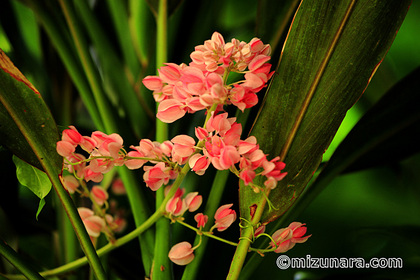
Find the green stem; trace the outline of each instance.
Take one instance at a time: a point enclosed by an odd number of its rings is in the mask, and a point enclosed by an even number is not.
[[[110,107],[102,88],[99,74],[96,70],[92,59],[90,55],[87,43],[84,39],[84,35],[78,24],[74,11],[71,6],[71,2],[64,0],[59,1],[68,24],[76,49],[80,59],[87,78],[91,87],[95,101],[98,107],[99,113],[103,121],[106,133],[109,133],[118,131],[118,127],[113,116],[113,112]]]
[[[73,230],[70,222],[67,218],[66,214],[57,196],[55,196],[57,203],[57,220],[59,235],[58,234],[60,248],[58,249],[61,251],[60,258],[61,261],[60,264],[68,263],[76,259],[78,254],[77,240]],[[72,277],[71,280],[76,278]]]
[[[266,197],[268,197],[270,191],[268,190],[265,197],[263,195],[257,205],[255,213],[250,222],[250,226],[244,227],[241,231],[241,235],[239,243],[234,255],[227,278],[228,280],[238,279],[240,273],[250,246],[253,239],[254,229],[259,222],[262,216],[265,206],[267,202]]]
[[[156,222],[156,239],[154,253],[154,264],[152,274],[153,279],[171,279],[172,275],[172,266],[168,256],[170,248],[170,240],[169,236],[170,228],[170,222],[166,219],[161,219]],[[157,67],[162,66],[167,60],[167,0],[160,0],[156,21],[157,21],[157,40],[156,44],[157,46],[156,63]],[[162,142],[168,139],[168,125],[156,119],[156,139],[158,142]],[[162,201],[165,199],[164,188],[160,188],[156,193],[156,205],[161,205]]]
[[[0,240],[0,255],[1,255],[14,266],[20,271],[21,271],[23,275],[32,280],[40,280],[45,279],[37,272],[25,262],[23,260],[11,247],[2,240]]]

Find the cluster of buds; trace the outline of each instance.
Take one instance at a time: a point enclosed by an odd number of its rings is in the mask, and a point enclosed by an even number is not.
[[[160,102],[157,115],[162,122],[171,123],[183,117],[187,112],[192,113],[209,108],[216,104],[221,107],[226,104],[232,104],[242,110],[252,107],[258,103],[257,93],[265,86],[274,72],[270,72],[271,64],[267,63],[270,58],[271,49],[269,45],[264,45],[260,39],[254,38],[249,43],[241,42],[235,39],[226,44],[221,34],[215,32],[210,39],[202,45],[197,46],[190,56],[192,61],[189,65],[183,64],[179,65],[172,63],[168,63],[158,70],[159,76],[148,76],[143,80],[143,84],[152,91],[156,102]],[[225,83],[230,72],[244,73],[244,80],[230,84]]]
[[[94,185],[89,191],[86,187],[81,190],[81,186],[80,181],[76,179],[73,175],[66,175],[62,177],[63,185],[71,195],[77,192],[83,197],[89,197],[92,203],[92,209],[84,207],[79,207],[78,211],[88,233],[93,238],[98,238],[102,231],[109,238],[113,240],[114,233],[123,231],[127,221],[120,215],[112,215],[106,212],[109,208],[109,201],[108,203],[109,195],[107,190],[98,185]],[[114,187],[114,183],[111,188],[115,190],[118,186],[118,190],[121,194],[121,185]],[[116,208],[113,204],[111,208]],[[118,180],[115,181],[118,185]]]

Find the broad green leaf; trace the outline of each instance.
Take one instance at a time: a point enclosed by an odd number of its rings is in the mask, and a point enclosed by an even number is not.
[[[300,212],[323,190],[328,186],[330,182],[340,174],[391,162],[397,162],[402,159],[419,151],[417,135],[420,130],[420,112],[417,107],[420,102],[420,81],[418,78],[420,74],[420,67],[398,83],[379,100],[359,121],[337,148],[325,167],[308,190],[298,201],[293,207],[293,211]]]
[[[24,137],[16,124],[5,108],[1,103],[0,106],[0,144],[7,148],[8,150],[12,151],[15,155],[41,170],[43,169],[38,159],[32,150],[30,146]]]
[[[48,108],[44,102],[40,94],[30,82],[25,78],[4,53],[0,49],[0,99],[1,103],[0,116],[2,122],[0,128],[0,134],[2,137],[2,143],[23,160],[42,170],[43,167],[39,160],[45,160],[48,156],[48,161],[54,168],[57,175],[61,172],[62,162],[62,158],[57,154],[55,146],[59,137],[55,122]]]
[[[364,1],[302,1],[295,16],[284,47],[279,67],[273,79],[251,133],[256,136],[263,151],[273,157],[279,155],[286,164],[285,170],[288,174],[271,193],[269,198],[277,209],[270,211],[266,206],[262,219],[265,223],[275,220],[289,209],[302,192],[321,162],[322,155],[330,143],[347,111],[360,97],[390,46],[406,14],[411,1]],[[250,219],[250,209],[263,197],[248,188],[240,187],[241,216]]]
[[[34,193],[40,200],[39,206],[36,215],[37,218],[42,209],[45,204],[44,198],[47,196],[50,191],[52,186],[51,182],[48,177],[44,172],[21,160],[17,157],[13,155],[13,161],[16,166],[16,174],[18,181],[19,179],[20,184],[26,187]]]

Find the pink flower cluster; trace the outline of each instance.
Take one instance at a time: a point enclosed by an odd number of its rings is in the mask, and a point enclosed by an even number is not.
[[[113,237],[113,232],[120,232],[126,227],[126,220],[119,215],[102,214],[108,209],[108,203],[109,195],[106,189],[103,188],[98,185],[93,186],[89,192],[87,190],[84,192],[79,190],[80,184],[78,180],[72,175],[66,175],[62,177],[63,185],[67,190],[71,194],[78,192],[83,196],[89,197],[91,201],[101,208],[101,213],[95,213],[95,211],[85,207],[80,207],[78,210],[84,224],[89,235],[94,238],[98,237],[102,231],[110,237]],[[123,185],[118,188],[123,188]]]
[[[268,188],[272,189],[276,187],[278,181],[282,180],[287,173],[281,171],[285,168],[285,164],[277,157],[269,161],[266,154],[260,149],[255,137],[251,136],[244,140],[240,140],[240,136],[242,132],[242,125],[236,122],[236,118],[228,118],[228,113],[223,113],[216,115],[213,112],[207,123],[205,128],[197,127],[195,131],[196,137],[205,143],[201,154],[197,153],[190,158],[189,163],[193,171],[200,175],[204,173],[210,163],[218,170],[227,170],[225,169],[237,170],[239,178],[242,179],[245,185],[249,185],[257,175],[267,176],[264,185]],[[262,171],[259,173],[256,172],[260,167]],[[238,164],[239,170],[236,169]]]
[[[122,230],[126,226],[126,221],[122,218],[118,217],[114,217],[110,214],[106,214],[102,217],[97,214],[92,210],[88,208],[84,207],[79,207],[78,212],[87,231],[87,232],[91,238],[98,238],[102,231],[109,237],[113,237],[113,232],[117,232]]]
[[[241,110],[252,107],[258,103],[257,93],[265,86],[272,75],[271,66],[268,62],[271,49],[269,45],[264,45],[260,39],[256,38],[247,43],[234,39],[226,44],[221,34],[216,32],[202,45],[197,46],[190,56],[192,61],[189,65],[183,64],[179,65],[172,63],[168,63],[158,70],[159,76],[148,76],[143,80],[143,84],[152,91],[156,102],[160,102],[157,115],[162,122],[171,123],[183,117],[187,112],[192,113],[209,108],[214,104],[221,106],[228,104],[233,104]],[[244,73],[244,80],[229,85],[225,83],[230,72]]]
[[[62,134],[62,140],[57,142],[56,148],[58,153],[65,158],[65,167],[78,178],[83,179],[86,181],[100,182],[103,178],[103,174],[109,171],[115,166],[120,166],[124,164],[124,157],[125,155],[122,149],[123,145],[123,139],[117,134],[106,135],[105,133],[98,131],[93,132],[90,137],[81,135],[74,126],[70,126],[69,129],[65,129]],[[83,150],[90,154],[89,166],[87,164],[86,157],[82,154],[75,151],[78,146]]]

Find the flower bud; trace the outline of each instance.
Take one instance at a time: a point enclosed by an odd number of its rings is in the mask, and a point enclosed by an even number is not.
[[[190,243],[184,241],[173,246],[169,252],[168,256],[173,263],[180,265],[186,265],[190,263],[194,258],[195,257],[193,253],[192,247]]]
[[[218,209],[215,214],[214,219],[215,217],[215,226],[218,230],[219,231],[223,231],[227,229],[236,219],[236,211],[229,208],[234,205],[232,204],[228,204],[220,207]]]

